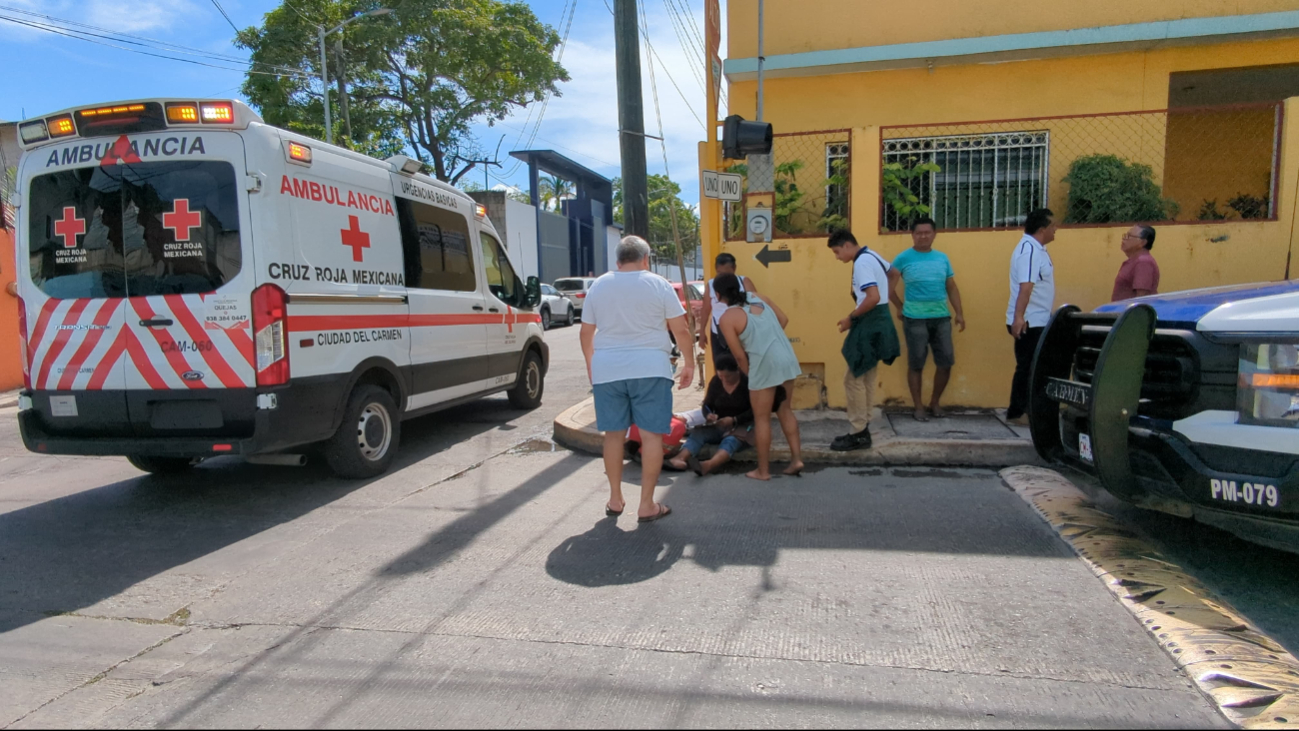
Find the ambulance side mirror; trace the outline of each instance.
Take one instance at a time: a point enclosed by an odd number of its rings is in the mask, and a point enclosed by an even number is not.
[[[539,278],[535,276],[531,276],[526,279],[525,292],[526,298],[525,307],[529,309],[534,308],[541,303],[542,297],[541,288]]]

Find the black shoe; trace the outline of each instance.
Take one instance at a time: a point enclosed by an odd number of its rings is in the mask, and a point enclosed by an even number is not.
[[[858,449],[870,448],[872,444],[871,436],[868,428],[854,434],[843,435],[834,439],[830,447],[832,451],[850,451]]]

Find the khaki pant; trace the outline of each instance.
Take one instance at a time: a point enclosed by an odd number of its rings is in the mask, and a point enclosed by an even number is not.
[[[847,397],[847,412],[853,434],[855,434],[867,429],[874,405],[878,365],[859,377],[854,376],[850,367],[845,374],[844,385]]]

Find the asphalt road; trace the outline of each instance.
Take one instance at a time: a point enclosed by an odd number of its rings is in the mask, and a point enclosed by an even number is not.
[[[10,415],[0,419],[0,727],[567,726],[1227,727],[1225,721],[1048,527],[990,471],[835,468],[758,485],[738,475],[664,477],[659,493],[675,514],[653,525],[603,517],[605,484],[600,460],[552,449],[546,439],[554,416],[589,393],[574,327],[551,332],[553,363],[543,408],[522,414],[497,397],[406,424],[399,466],[379,480],[335,480],[321,467],[269,468],[216,459],[182,480],[142,476],[121,459],[36,457],[21,450]]]

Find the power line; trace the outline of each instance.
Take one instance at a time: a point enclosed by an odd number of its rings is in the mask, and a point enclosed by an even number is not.
[[[208,63],[192,59],[182,58],[104,42],[93,39],[94,34],[77,35],[67,29],[58,29],[45,25],[7,16],[0,15],[1,20],[92,43],[143,55],[192,64],[222,70],[279,76],[292,75],[296,74],[305,77],[309,77],[305,72],[299,71],[290,73],[284,71],[266,72],[235,68]]]
[[[642,9],[641,35],[645,38],[645,44],[653,56],[665,67],[664,72],[683,101],[687,108],[696,119],[702,127],[706,128],[701,118],[691,105],[687,97],[681,90],[675,79],[667,70],[664,62],[648,39],[648,29],[647,25],[643,20],[643,7]],[[608,0],[604,0],[604,4],[612,16],[613,10],[609,4]]]
[[[236,33],[240,32],[230,17],[222,7],[218,0],[211,0],[213,4],[220,13],[227,21]]]
[[[2,16],[6,20],[39,29],[89,41],[86,36],[103,39],[168,53],[175,53],[228,63],[247,64],[249,60],[241,57],[202,50],[160,40],[114,31],[99,26],[68,20],[9,6],[0,5],[0,10],[40,19],[40,21]],[[306,74],[305,70],[294,67],[264,63],[264,67],[283,71],[287,74]],[[134,49],[111,46],[130,51]]]
[[[570,34],[573,20],[576,12],[577,0],[572,0],[570,9],[569,0],[565,0],[566,4],[564,9],[567,13],[567,22],[565,22],[565,12],[561,13],[560,22],[564,24],[564,30],[556,58],[556,64],[561,63]],[[538,134],[550,100],[554,94],[547,92],[540,105],[540,112],[524,149],[530,148]],[[522,161],[517,161],[504,174],[511,177],[517,170]],[[531,122],[534,107],[530,106],[528,117],[524,124],[525,130]],[[520,136],[516,140],[514,146],[517,150],[523,135],[527,133],[521,130]]]

